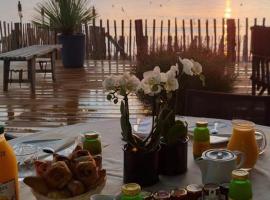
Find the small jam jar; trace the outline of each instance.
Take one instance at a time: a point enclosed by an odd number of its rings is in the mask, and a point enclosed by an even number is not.
[[[153,195],[154,199],[155,200],[170,200],[170,193],[166,191],[162,191],[162,190],[157,192]]]
[[[219,185],[210,183],[209,184],[205,184],[203,190],[203,199],[206,200],[219,200],[220,193],[220,189]]]
[[[102,150],[101,141],[98,133],[93,131],[94,132],[85,133],[85,136],[83,144],[83,149],[87,150],[89,151],[91,155],[98,155],[102,153]]]
[[[178,188],[180,189],[172,190],[171,193],[171,198],[169,199],[174,200],[188,200],[187,191],[187,190],[183,188]]]
[[[195,184],[191,184],[186,187],[188,194],[188,199],[191,200],[201,200],[202,198],[202,187],[199,185]]]

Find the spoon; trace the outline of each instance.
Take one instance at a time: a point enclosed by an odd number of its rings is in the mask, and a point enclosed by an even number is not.
[[[211,129],[211,134],[215,135],[218,134],[218,128],[217,130],[218,126],[218,123],[216,123],[218,122],[214,123],[214,127],[215,128]]]

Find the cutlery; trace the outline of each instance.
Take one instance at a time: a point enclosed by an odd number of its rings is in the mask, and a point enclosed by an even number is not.
[[[210,133],[211,131],[211,134],[215,135],[218,134],[218,128],[217,130],[218,126],[218,123],[216,123],[218,122],[214,123],[214,127],[215,128],[211,129]]]
[[[22,144],[33,144],[40,143],[53,142],[61,140],[62,139],[42,139],[40,140],[35,140],[23,141]]]

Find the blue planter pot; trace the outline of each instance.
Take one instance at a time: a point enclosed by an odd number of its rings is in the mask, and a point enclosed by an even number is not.
[[[74,68],[83,67],[84,63],[85,55],[85,36],[84,34],[64,35],[62,34],[58,36],[59,43],[63,46],[62,47],[61,54],[64,67],[69,68]]]

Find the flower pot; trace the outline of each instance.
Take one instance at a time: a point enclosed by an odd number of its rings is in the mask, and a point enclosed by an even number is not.
[[[186,139],[178,140],[176,144],[170,145],[167,144],[161,141],[161,148],[159,152],[159,172],[161,175],[165,175],[170,176],[179,175],[185,173],[187,170],[188,150],[188,143],[189,139],[188,137],[184,138]]]
[[[123,149],[124,153],[124,183],[129,183],[133,182],[137,183],[142,186],[149,186],[153,185],[159,181],[158,172],[158,159],[160,147],[155,151],[147,152],[141,152],[137,151],[137,152],[131,150],[130,146],[126,144]]]
[[[84,34],[64,35],[62,34],[58,36],[59,43],[62,44],[61,54],[64,67],[69,68],[74,68],[83,67],[84,63],[85,53],[85,36]]]

